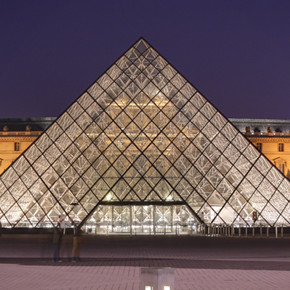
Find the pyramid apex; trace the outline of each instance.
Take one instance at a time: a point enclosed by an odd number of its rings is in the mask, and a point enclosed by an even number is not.
[[[142,54],[150,47],[151,47],[149,43],[142,37],[136,42],[137,43],[133,46]]]

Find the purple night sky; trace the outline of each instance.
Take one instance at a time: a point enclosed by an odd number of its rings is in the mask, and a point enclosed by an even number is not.
[[[148,0],[144,1],[128,0],[87,0],[83,1],[69,0],[51,0],[47,1],[31,0],[20,0],[10,1],[0,0],[0,29],[1,33],[0,66],[0,93],[1,97],[0,118],[57,116],[63,111],[95,80],[142,35],[155,48],[219,109],[228,117],[290,119],[290,0],[245,0],[241,1],[223,0],[202,1],[188,0]]]

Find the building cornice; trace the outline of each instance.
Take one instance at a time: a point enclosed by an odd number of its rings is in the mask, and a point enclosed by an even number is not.
[[[33,142],[38,136],[38,135],[36,136],[0,136],[0,142]]]
[[[245,135],[251,142],[258,142],[260,141],[266,143],[279,143],[277,142],[284,143],[290,143],[290,136],[252,136],[254,135],[249,136]]]

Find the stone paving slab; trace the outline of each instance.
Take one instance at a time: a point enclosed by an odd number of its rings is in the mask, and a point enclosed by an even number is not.
[[[140,267],[111,266],[65,266],[61,265],[47,266],[34,266],[11,264],[8,265],[0,264],[1,289],[6,290],[30,289],[57,290],[86,290],[90,289],[107,290],[138,290],[140,278]],[[246,270],[197,269],[187,269],[179,268],[175,270],[175,290],[191,290],[195,289],[202,290],[215,289],[213,290],[261,289],[270,290],[274,289],[285,290],[289,290],[290,272],[286,271]]]

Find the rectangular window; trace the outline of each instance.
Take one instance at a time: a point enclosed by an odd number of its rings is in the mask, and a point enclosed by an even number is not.
[[[256,146],[257,148],[261,153],[262,149],[262,143],[257,143]]]
[[[284,175],[285,165],[284,164],[278,164],[278,168]]]
[[[278,151],[280,152],[284,152],[284,144],[283,143],[279,143],[278,146]]]
[[[20,143],[19,142],[15,142],[14,145],[14,151],[20,151]]]

